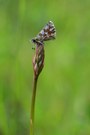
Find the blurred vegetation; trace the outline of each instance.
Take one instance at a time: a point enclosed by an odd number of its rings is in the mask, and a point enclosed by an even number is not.
[[[32,89],[32,82],[33,74],[32,63],[32,59],[34,52],[31,48],[32,48],[32,44],[28,40],[35,36],[48,21],[49,20],[53,21],[55,24],[57,32],[57,39],[53,41],[46,42],[45,47],[45,66],[43,71],[39,78],[37,94],[36,102],[35,117],[35,135],[90,135],[90,0],[55,0],[57,1],[47,0],[43,1],[39,0],[0,0],[0,135],[29,135],[30,125],[30,108]]]

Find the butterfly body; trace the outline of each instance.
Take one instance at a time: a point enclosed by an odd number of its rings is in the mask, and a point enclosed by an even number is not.
[[[32,42],[37,45],[37,44],[42,45],[44,44],[44,41],[46,41],[50,40],[55,39],[56,35],[56,30],[54,25],[52,21],[49,21],[44,27],[38,34],[35,38],[32,39]]]
[[[44,42],[37,39],[38,38],[33,38],[32,41],[34,44],[42,45],[43,43]]]

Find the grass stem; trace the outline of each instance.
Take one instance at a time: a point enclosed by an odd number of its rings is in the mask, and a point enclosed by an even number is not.
[[[33,89],[32,93],[31,106],[31,111],[30,124],[30,135],[34,135],[34,120],[35,106],[35,102],[36,92],[37,84],[38,76],[36,79],[34,76],[33,81]]]

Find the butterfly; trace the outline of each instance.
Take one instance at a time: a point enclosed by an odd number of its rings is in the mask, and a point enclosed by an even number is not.
[[[51,21],[50,20],[38,34],[36,37],[32,39],[32,42],[37,45],[38,44],[39,45],[43,45],[44,44],[44,40],[45,41],[51,40],[56,38],[56,30],[53,22]]]

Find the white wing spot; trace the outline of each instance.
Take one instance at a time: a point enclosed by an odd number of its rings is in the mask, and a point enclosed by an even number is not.
[[[44,31],[43,29],[40,33],[43,35],[44,35]]]
[[[53,26],[50,30],[50,31],[54,30]]]
[[[49,33],[45,32],[45,36],[46,35]]]
[[[49,29],[49,27],[50,26],[46,25],[45,30]]]
[[[37,38],[40,38],[40,35],[37,35]]]

